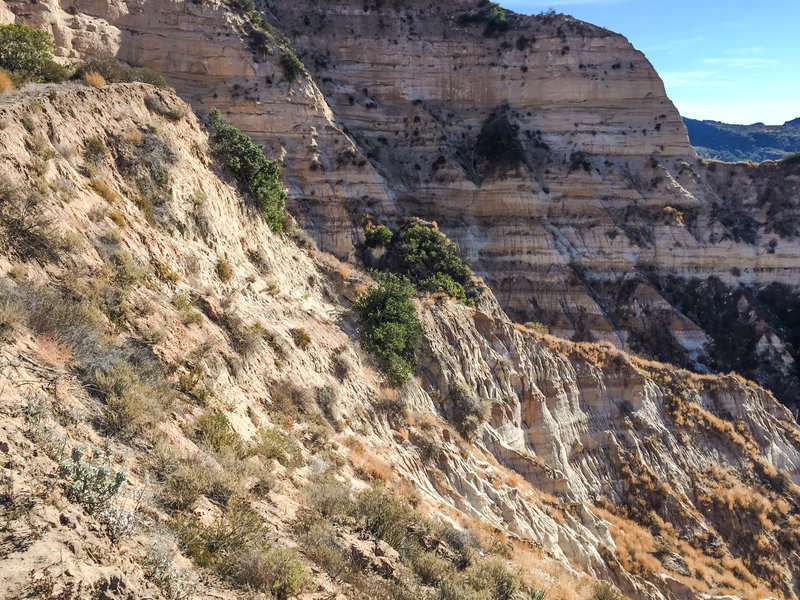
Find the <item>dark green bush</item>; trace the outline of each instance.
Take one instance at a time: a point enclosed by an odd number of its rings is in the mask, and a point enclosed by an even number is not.
[[[457,282],[449,275],[441,273],[437,273],[432,277],[420,282],[420,288],[431,293],[441,293],[451,297],[465,304],[472,304],[472,301],[467,298],[463,285]]]
[[[20,23],[0,26],[0,68],[10,71],[23,80],[31,79],[39,81],[43,80],[45,71],[52,61],[53,39],[49,33]]]
[[[396,252],[398,269],[423,290],[434,292],[443,292],[455,298],[466,301],[464,286],[472,275],[472,272],[459,255],[458,247],[438,230],[426,225],[415,225],[403,232]]]
[[[218,109],[213,109],[208,117],[214,130],[213,150],[248,193],[256,208],[269,223],[273,231],[277,233],[284,229],[286,222],[284,211],[286,192],[280,178],[280,169],[275,161],[270,161],[264,154],[263,149],[255,144],[250,137],[226,121]]]
[[[290,333],[294,342],[300,349],[305,350],[311,345],[311,339],[308,333],[304,329],[300,328],[294,328],[290,329]]]
[[[379,278],[379,287],[372,289],[360,297],[355,306],[363,327],[362,338],[366,347],[376,354],[392,385],[401,386],[413,371],[416,360],[416,354],[421,335],[421,327],[416,314],[416,309],[411,300],[415,292],[413,285],[405,277],[387,273]]]
[[[518,128],[509,121],[506,107],[502,107],[490,115],[484,123],[477,139],[476,148],[476,153],[478,157],[486,161],[491,169],[512,168],[520,164],[524,159],[524,149],[517,136]]]
[[[303,64],[291,48],[285,48],[281,50],[280,59],[280,63],[287,81],[293,81],[304,72],[304,66]]]
[[[380,225],[376,226],[370,226],[364,229],[365,239],[365,243],[369,248],[384,247],[388,247],[392,240],[393,235],[390,229],[384,225]]]

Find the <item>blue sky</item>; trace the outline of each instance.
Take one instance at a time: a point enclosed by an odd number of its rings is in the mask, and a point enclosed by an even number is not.
[[[502,6],[520,13],[537,13],[550,8],[623,34],[638,49],[644,52],[664,81],[669,96],[683,116],[734,123],[755,123],[779,124],[800,116],[800,0],[755,1],[749,0],[673,0],[666,2],[651,0],[567,0],[562,2],[530,0],[498,0]]]

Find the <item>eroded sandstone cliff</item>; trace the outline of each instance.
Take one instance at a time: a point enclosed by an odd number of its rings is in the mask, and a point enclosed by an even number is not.
[[[700,376],[623,355],[610,346],[572,343],[513,325],[488,288],[481,288],[474,309],[452,301],[423,300],[418,304],[424,335],[419,376],[396,395],[385,389],[357,342],[357,327],[348,306],[370,280],[350,265],[273,233],[211,169],[205,130],[177,97],[141,84],[120,84],[98,89],[72,85],[31,88],[0,99],[3,192],[27,195],[42,219],[14,234],[15,212],[3,212],[4,452],[12,458],[4,465],[7,544],[3,555],[5,595],[25,593],[40,581],[44,569],[61,584],[95,585],[110,598],[193,590],[194,598],[242,594],[186,560],[186,540],[175,524],[175,469],[201,463],[237,474],[242,467],[202,435],[202,422],[220,413],[241,440],[252,440],[277,425],[295,440],[307,466],[273,467],[270,483],[259,483],[262,471],[247,471],[240,492],[283,544],[308,548],[293,524],[317,472],[331,470],[355,488],[377,480],[399,493],[413,489],[420,511],[472,527],[515,548],[510,563],[532,584],[561,599],[589,596],[592,581],[610,577],[625,593],[638,598],[698,598],[727,591],[754,597],[797,594],[796,530],[800,501],[800,438],[790,413],[767,392],[737,377]],[[106,443],[113,463],[130,467],[129,489],[120,506],[136,515],[133,537],[112,537],[108,516],[95,516],[64,492],[55,466],[67,447]],[[122,366],[179,390],[118,415],[120,401],[96,388]],[[455,396],[478,398],[490,407],[490,417],[466,438],[459,431]],[[210,529],[229,511],[213,486],[185,507]],[[304,559],[314,577],[307,597],[358,591],[314,566],[309,553]],[[286,422],[286,389],[301,398],[302,411]],[[380,577],[401,577],[405,566],[390,554]],[[357,552],[357,540],[340,525],[339,551]],[[170,576],[164,580],[152,567],[167,556]],[[151,208],[141,198],[144,189],[158,200]],[[310,347],[297,341],[297,330],[308,333]],[[257,452],[244,465],[259,465]]]
[[[696,159],[680,118],[649,62],[620,35],[561,15],[524,17],[508,13],[501,27],[489,25],[489,4],[462,2],[436,7],[413,1],[392,4],[346,1],[327,3],[266,3],[266,14],[291,40],[313,77],[287,82],[280,67],[281,48],[274,38],[220,2],[197,3],[161,0],[146,5],[77,0],[61,8],[54,2],[7,2],[20,18],[52,29],[63,56],[80,57],[101,51],[161,70],[202,115],[215,105],[284,160],[293,213],[321,245],[341,258],[352,257],[366,218],[395,222],[406,215],[433,219],[464,249],[476,270],[488,279],[505,309],[518,320],[543,322],[553,333],[579,340],[602,340],[691,368],[743,372],[771,389],[794,408],[798,397],[796,304],[798,251],[797,164],[728,166]],[[524,151],[520,163],[496,166],[482,159],[476,147],[480,131],[495,119],[509,124]],[[704,302],[709,298],[746,298],[721,318]]]
[[[510,564],[553,598],[589,597],[593,581],[606,577],[635,598],[696,598],[727,594],[797,597],[800,437],[792,415],[765,390],[736,376],[699,375],[622,354],[612,346],[564,341],[514,323],[505,315],[546,322],[552,332],[579,339],[602,339],[683,363],[750,372],[792,401],[797,331],[790,328],[796,281],[797,164],[729,165],[697,161],[656,73],[622,37],[565,17],[508,17],[508,30],[489,29],[484,7],[460,3],[436,10],[417,3],[329,3],[324,13],[308,2],[263,7],[288,36],[313,75],[287,80],[279,60],[286,45],[219,2],[5,2],[17,18],[52,30],[64,59],[107,50],[128,61],[157,67],[201,115],[215,105],[281,159],[290,192],[290,210],[321,246],[342,258],[354,257],[367,219],[396,224],[409,215],[438,221],[487,281],[473,308],[426,298],[417,304],[425,331],[419,377],[394,397],[361,351],[350,304],[372,281],[352,265],[269,231],[213,167],[203,127],[176,96],[141,85],[34,87],[1,98],[2,173],[15,188],[43,193],[36,210],[52,219],[53,255],[25,254],[20,244],[6,244],[2,257],[5,304],[18,311],[15,334],[4,348],[5,418],[10,545],[4,552],[5,594],[24,593],[18,583],[32,567],[117,592],[170,596],[149,563],[154,539],[168,547],[181,589],[202,597],[244,595],[191,563],[164,526],[174,517],[164,495],[172,480],[149,466],[166,444],[175,448],[179,461],[233,470],[228,456],[197,437],[197,423],[220,410],[240,438],[253,442],[265,427],[285,428],[297,442],[308,466],[288,469],[272,464],[278,482],[259,488],[258,471],[247,472],[248,500],[284,544],[305,546],[293,524],[316,471],[333,470],[355,490],[380,480],[398,493],[416,488],[420,511],[470,526],[515,548]],[[152,497],[126,500],[144,524],[131,539],[113,545],[100,521],[40,482],[54,476],[60,444],[102,444],[109,399],[92,388],[95,369],[109,369],[110,357],[157,364],[180,395],[140,438],[112,437],[114,461],[131,466],[133,489],[153,487]],[[511,126],[524,152],[518,165],[507,169],[475,151],[486,122]],[[386,549],[365,552],[353,532],[337,524],[338,548],[372,564],[383,582],[404,577],[403,563]],[[89,336],[86,322],[47,324],[47,286],[66,302],[85,301],[102,313]],[[285,382],[292,382],[325,411],[322,424],[306,417],[284,420]],[[315,586],[308,598],[338,593],[357,596],[357,588],[318,566],[303,554]],[[465,438],[454,407],[464,397],[489,404],[490,418]],[[227,513],[211,489],[187,508],[209,527]],[[164,184],[154,208],[141,201],[138,178],[148,174]],[[54,336],[75,355],[62,360],[52,347]],[[297,330],[310,334],[310,350],[297,343]],[[220,279],[221,263],[234,269],[227,281]],[[56,550],[68,559],[51,565]]]

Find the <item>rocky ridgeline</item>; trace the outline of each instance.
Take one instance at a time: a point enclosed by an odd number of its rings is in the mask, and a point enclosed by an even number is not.
[[[764,380],[792,386],[792,350],[775,318],[787,296],[729,290],[736,281],[793,285],[796,191],[791,164],[729,165],[697,161],[656,73],[619,35],[562,17],[515,17],[492,29],[484,8],[336,2],[319,11],[312,2],[266,7],[312,73],[289,77],[280,61],[287,45],[218,2],[4,2],[9,11],[31,24],[52,29],[60,55],[76,59],[101,49],[163,71],[178,95],[138,84],[34,86],[0,97],[0,190],[17,189],[43,217],[15,239],[9,227],[26,216],[3,209],[3,409],[4,545],[2,593],[9,597],[43,589],[44,569],[61,584],[96,585],[98,597],[245,597],[242,570],[225,571],[199,552],[188,532],[221,531],[241,497],[283,547],[294,548],[308,579],[300,597],[381,597],[388,582],[418,581],[414,598],[432,593],[430,563],[454,559],[454,544],[423,538],[427,569],[353,517],[333,521],[330,545],[375,579],[343,578],[301,528],[321,471],[332,470],[354,496],[378,482],[436,519],[472,528],[486,551],[554,599],[591,598],[597,581],[606,578],[632,598],[797,597],[800,435],[791,413],[767,391],[735,375],[701,375],[623,353],[610,344],[568,341],[508,319],[545,321],[555,333],[672,352],[674,361],[691,364],[724,334],[754,340],[738,357]],[[419,376],[397,392],[387,389],[359,345],[351,304],[372,280],[352,264],[367,219],[395,225],[408,215],[431,219],[459,243],[490,286],[479,286],[474,307],[427,297],[416,301],[423,331]],[[290,193],[289,210],[328,254],[315,249],[302,233],[274,235],[219,173],[203,127],[180,96],[202,115],[216,105],[281,159]],[[99,515],[51,484],[66,447],[107,444],[115,467],[127,464],[129,488],[117,505],[136,516],[137,525],[114,541],[121,520]],[[514,132],[523,151],[512,170],[476,150],[481,132]],[[218,476],[180,505],[185,479],[196,467]],[[724,309],[741,318],[727,330],[709,319]],[[108,383],[111,377],[137,391],[128,397]]]

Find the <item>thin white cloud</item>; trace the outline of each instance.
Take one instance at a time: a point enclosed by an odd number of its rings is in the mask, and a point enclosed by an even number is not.
[[[671,50],[691,45],[705,40],[705,36],[695,36],[695,37],[673,40],[660,44],[643,48],[643,51],[647,52],[658,51]]]
[[[736,68],[760,68],[769,65],[778,64],[778,60],[772,59],[749,57],[751,58],[709,58],[703,59],[704,63],[724,66]]]
[[[694,71],[672,72],[661,73],[661,77],[664,83],[667,88],[674,87],[690,86],[695,87],[714,87],[731,85],[729,81],[719,79],[719,73],[712,71],[705,71],[698,70]]]

